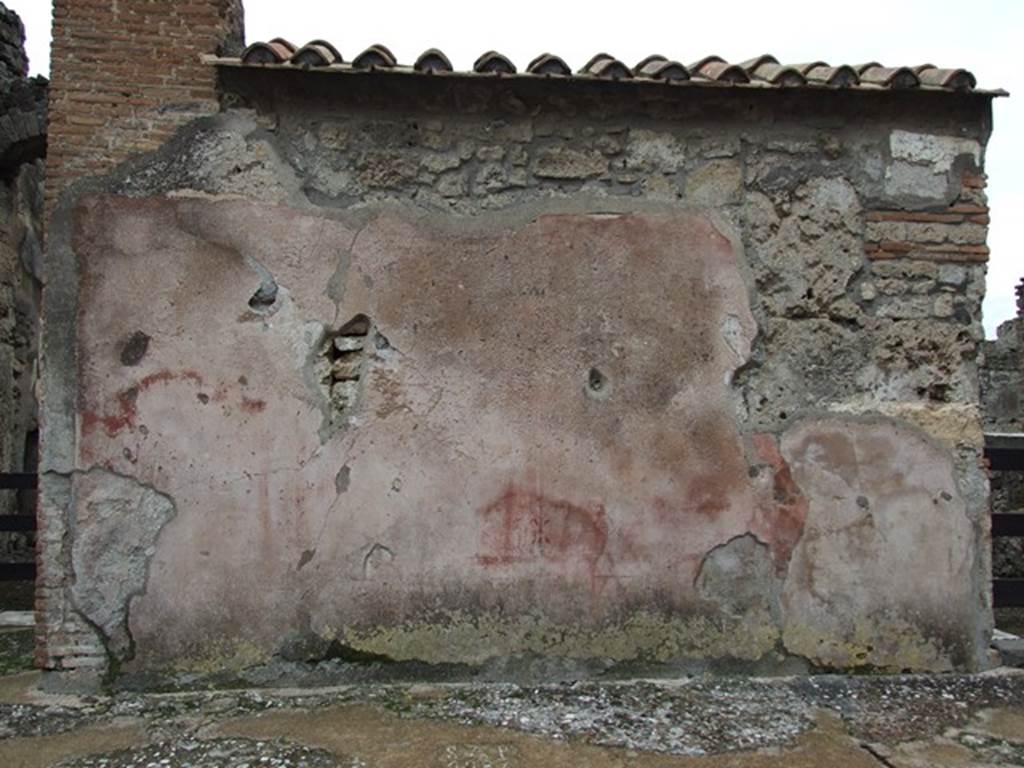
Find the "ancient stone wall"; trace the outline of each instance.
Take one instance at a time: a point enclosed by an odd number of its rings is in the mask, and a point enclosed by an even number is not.
[[[35,394],[38,321],[42,265],[40,250],[43,176],[42,160],[45,150],[46,81],[41,78],[28,78],[24,46],[24,30],[18,16],[0,3],[0,472],[34,471],[37,457],[37,407]],[[24,535],[0,534],[0,546],[7,561],[20,557],[31,559],[33,555]],[[0,493],[0,514],[32,511],[33,500],[30,493],[4,491]]]
[[[1024,432],[1024,280],[1017,288],[1018,317],[1002,323],[997,330],[997,338],[984,343],[984,374],[982,390],[986,429],[993,432]]]
[[[224,71],[222,113],[191,123],[157,151],[81,187],[58,206],[50,233],[46,393],[44,629],[39,660],[45,668],[145,680],[212,676],[266,682],[319,663],[325,680],[354,675],[352,659],[370,660],[385,674],[526,677],[645,671],[983,668],[990,626],[986,477],[982,469],[977,365],[987,217],[982,160],[990,124],[987,97],[960,94],[640,90],[617,84],[479,81]]]
[[[997,330],[997,339],[984,342],[984,362],[981,387],[986,431],[997,433],[1024,433],[1024,280],[1017,288],[1018,316],[1001,324]],[[1013,472],[998,472],[993,475],[991,486],[991,501],[993,512],[1024,512],[1024,474]],[[993,544],[993,575],[1002,578],[1024,578],[1024,540],[1007,538],[995,540]]]

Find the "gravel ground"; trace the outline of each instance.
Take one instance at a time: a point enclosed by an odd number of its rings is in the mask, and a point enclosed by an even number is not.
[[[736,678],[687,681],[681,684],[637,683],[614,685],[591,683],[537,687],[497,686],[459,688],[444,697],[414,702],[408,711],[415,716],[493,725],[562,738],[576,737],[597,744],[684,755],[698,755],[790,745],[813,725],[814,710],[829,710],[841,717],[852,736],[875,743],[895,743],[938,735],[949,728],[963,726],[980,709],[1024,704],[1024,674],[973,676],[819,677],[767,680]]]
[[[341,759],[327,751],[290,743],[284,740],[264,741],[245,739],[220,739],[204,740],[183,739],[176,741],[165,741],[130,750],[124,750],[106,755],[83,758],[59,762],[55,768],[223,768],[228,765],[237,768],[361,768],[366,764],[357,759]]]
[[[694,682],[673,686],[649,683],[611,685],[591,684],[560,685],[529,688],[498,686],[462,689],[442,699],[417,702],[409,711],[410,715],[500,726],[560,738],[578,738],[593,744],[685,755],[701,755],[726,749],[732,751],[790,744],[813,725],[809,707],[792,686],[768,683],[752,684],[733,679],[714,682]]]
[[[184,720],[210,720],[246,715],[284,706],[301,708],[323,706],[324,696],[282,698],[266,696],[256,692],[233,693],[229,692],[170,696],[125,694],[108,697],[85,696],[70,704],[43,705],[39,704],[0,703],[0,738],[46,736],[65,732],[80,727],[125,718],[138,718],[147,722],[152,729]],[[339,703],[347,699],[344,694],[337,694]]]
[[[1011,768],[1018,766],[1024,766],[1024,743],[1013,743],[1003,740],[967,733],[957,735],[957,741],[972,752],[975,759],[980,763],[995,766],[1004,766]]]
[[[129,720],[141,721],[154,739],[195,733],[211,724],[246,715],[287,710],[315,711],[350,704],[364,704],[390,711],[400,717],[496,726],[555,738],[643,751],[693,756],[791,745],[813,726],[818,710],[830,711],[841,718],[849,734],[868,743],[893,744],[937,736],[966,724],[982,709],[1024,705],[1024,673],[1008,672],[974,676],[814,677],[764,680],[744,678],[689,679],[679,682],[583,683],[530,687],[504,685],[416,686],[363,686],[303,693],[240,691],[150,695],[124,693],[108,697],[86,697],[59,704],[0,703],[0,738],[47,736],[85,726]],[[158,760],[140,763],[114,762],[109,765],[177,765]]]

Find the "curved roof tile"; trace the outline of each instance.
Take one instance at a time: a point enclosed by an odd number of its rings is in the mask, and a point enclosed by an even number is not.
[[[294,53],[290,58],[290,63],[304,67],[320,67],[342,62],[342,57],[334,46],[322,40],[315,40],[308,43]]]
[[[808,84],[807,80],[802,71],[797,67],[780,65],[776,58],[766,54],[739,64],[752,80],[767,82],[775,85],[789,87],[796,87]]]
[[[689,70],[679,62],[669,60],[665,57],[660,55],[652,55],[643,59],[633,68],[633,72],[636,76],[669,81],[682,81],[689,80],[691,76]]]
[[[563,59],[550,53],[543,53],[531,61],[527,67],[527,72],[533,74],[547,76],[572,76],[572,71]]]
[[[293,53],[297,50],[297,46],[292,43],[286,39],[282,37],[275,37],[269,42],[272,44],[276,44],[282,46],[288,50]]]
[[[451,62],[443,52],[435,48],[431,48],[421,54],[417,59],[413,67],[415,71],[427,73],[440,72],[452,72],[453,70]]]
[[[794,65],[806,78],[809,83],[818,84],[842,88],[856,86],[861,82],[856,70],[848,65],[842,65],[834,67],[825,62],[813,62],[813,63]]]
[[[352,62],[352,66],[357,69],[367,70],[382,69],[389,69],[395,67],[397,63],[395,58],[391,51],[385,46],[380,44],[374,44],[358,55]]]
[[[280,43],[272,42],[257,42],[250,45],[242,52],[240,59],[242,63],[255,65],[283,63],[291,57],[293,51]]]
[[[598,53],[589,60],[578,72],[582,75],[589,75],[601,78],[618,80],[623,79],[629,79],[633,78],[633,72],[624,64],[614,57],[606,53]]]
[[[928,64],[915,68],[915,72],[918,76],[922,85],[936,86],[957,91],[966,91],[973,90],[976,86],[976,77],[970,72],[963,69],[944,69]]]
[[[742,66],[729,63],[720,57],[712,55],[699,60],[689,66],[689,70],[693,76],[723,83],[750,83],[750,77]]]
[[[488,51],[481,55],[476,61],[473,66],[473,71],[479,73],[508,74],[515,74],[517,71],[515,65],[505,56],[495,51]]]
[[[906,67],[885,67],[876,62],[872,62],[857,67],[861,83],[883,86],[892,89],[906,89],[915,88],[920,85],[920,79],[912,70]]]

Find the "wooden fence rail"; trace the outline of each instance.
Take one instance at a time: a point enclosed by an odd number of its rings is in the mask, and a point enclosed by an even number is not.
[[[16,563],[0,562],[0,581],[31,581],[35,579],[37,565],[33,562],[22,562]],[[0,491],[6,490],[21,491],[38,489],[38,475],[34,473],[0,473]],[[10,515],[0,515],[0,532],[13,531],[25,532],[36,530],[36,516],[32,514],[14,514]]]

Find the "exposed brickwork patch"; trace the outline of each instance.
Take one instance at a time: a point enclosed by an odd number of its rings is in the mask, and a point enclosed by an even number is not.
[[[47,211],[71,180],[104,173],[133,154],[155,150],[181,125],[193,118],[216,111],[217,103],[214,72],[200,61],[201,55],[228,51],[243,38],[241,0],[204,0],[185,4],[144,0],[94,0],[90,2],[56,0],[54,4],[47,179]]]

